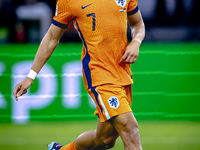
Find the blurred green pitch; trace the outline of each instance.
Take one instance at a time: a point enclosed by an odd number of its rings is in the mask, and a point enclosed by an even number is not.
[[[144,150],[200,150],[200,95],[200,64],[199,66],[200,47],[200,43],[166,43],[162,44],[150,43],[144,43],[141,48],[141,52],[137,63],[133,65],[135,82],[133,91],[134,99],[134,103],[133,107],[134,113],[139,123],[139,127],[142,145]],[[0,123],[0,150],[45,150],[47,144],[53,141],[57,141],[64,145],[75,140],[76,137],[84,131],[96,129],[96,121],[87,121],[61,122],[57,121],[51,122],[36,122],[37,119],[41,120],[42,119],[37,117],[42,111],[34,111],[36,117],[31,118],[31,123],[24,125],[17,125],[4,122],[5,116],[10,119],[10,94],[12,93],[10,85],[10,81],[4,79],[10,79],[10,76],[6,76],[11,71],[7,68],[5,77],[1,78],[0,83],[5,82],[8,87],[7,89],[0,86],[1,91],[4,95],[9,103],[9,107],[8,110],[0,110],[0,122],[2,121],[5,123]],[[32,52],[35,56],[35,50],[38,45],[36,45],[32,48],[28,47],[28,45],[11,45],[12,49],[7,45],[0,45],[1,53],[1,61],[8,58],[7,65],[11,66],[9,63],[16,60],[11,56],[14,52],[18,54],[18,50],[14,51],[17,46],[25,54],[30,53],[32,59]],[[112,150],[123,150],[123,145],[120,137]],[[82,44],[67,44],[65,45],[60,45],[61,49],[65,50],[66,45],[81,47],[76,50],[80,51]],[[140,121],[145,119],[152,120],[163,120],[161,121]],[[183,121],[185,120],[194,120],[192,121]],[[6,52],[5,56],[3,52]]]
[[[26,125],[22,125],[0,124],[0,150],[43,150],[47,149],[46,145],[52,141],[57,141],[64,145],[68,143],[73,141],[78,135],[87,130],[94,130],[96,127],[96,121],[87,121],[89,122],[81,121],[75,121],[71,122],[34,122]],[[142,145],[144,150],[200,150],[200,122],[175,121],[139,121],[139,127]],[[111,150],[123,150],[123,144],[120,138],[119,138],[116,143],[115,147]]]

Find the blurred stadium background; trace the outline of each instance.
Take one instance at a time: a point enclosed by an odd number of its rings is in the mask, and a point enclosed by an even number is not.
[[[57,141],[62,144],[66,144],[72,141],[81,133],[87,130],[95,129],[97,119],[93,114],[95,107],[92,101],[86,92],[83,85],[82,78],[80,58],[82,47],[82,43],[71,23],[64,34],[59,45],[50,59],[39,74],[28,93],[17,102],[15,102],[12,93],[15,86],[18,82],[24,79],[29,71],[40,41],[46,32],[52,20],[56,4],[56,0],[49,1],[45,0],[0,0],[0,15],[1,19],[0,24],[0,149],[17,150],[39,150],[46,149],[45,145],[52,141]],[[140,50],[140,54],[136,63],[132,65],[132,69],[134,78],[133,93],[133,111],[138,121],[143,149],[148,150],[200,150],[200,65],[199,61],[200,57],[200,28],[199,9],[200,1],[196,0],[140,0],[138,2],[146,27],[146,36]],[[120,138],[113,150],[122,150],[124,147]],[[130,29],[127,34],[130,41]]]

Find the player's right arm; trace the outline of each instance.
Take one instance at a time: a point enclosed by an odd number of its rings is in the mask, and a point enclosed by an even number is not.
[[[65,29],[58,27],[52,24],[49,29],[48,31],[41,42],[34,60],[33,64],[31,68],[31,70],[35,71],[36,73],[40,73],[39,72],[44,65],[50,57],[57,46],[61,37],[65,30]],[[32,85],[33,81],[34,80],[28,77],[23,80],[23,81],[16,85],[16,86],[13,93],[16,100],[18,100],[18,97],[21,96],[26,93],[28,88]]]

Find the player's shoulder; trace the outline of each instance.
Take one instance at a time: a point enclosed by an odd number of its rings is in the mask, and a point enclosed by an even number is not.
[[[66,3],[70,0],[57,0],[57,3]]]
[[[65,5],[69,3],[69,1],[72,1],[70,0],[57,0],[57,4]]]
[[[129,2],[136,2],[137,4],[138,0],[126,0]]]
[[[127,0],[127,3],[128,5],[132,4],[130,5],[137,5],[138,4],[138,0]],[[125,0],[125,1],[126,1],[126,0]]]

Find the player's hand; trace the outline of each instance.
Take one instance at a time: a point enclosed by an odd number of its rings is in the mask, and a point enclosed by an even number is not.
[[[26,93],[28,88],[32,85],[33,81],[32,79],[27,77],[27,78],[23,80],[23,81],[16,85],[16,86],[13,93],[16,100],[17,101],[18,101],[18,97],[21,96]]]
[[[139,50],[140,44],[138,41],[132,41],[127,47],[124,54],[121,59],[120,62],[120,63],[124,62],[125,63],[135,63],[137,59],[139,54]]]

